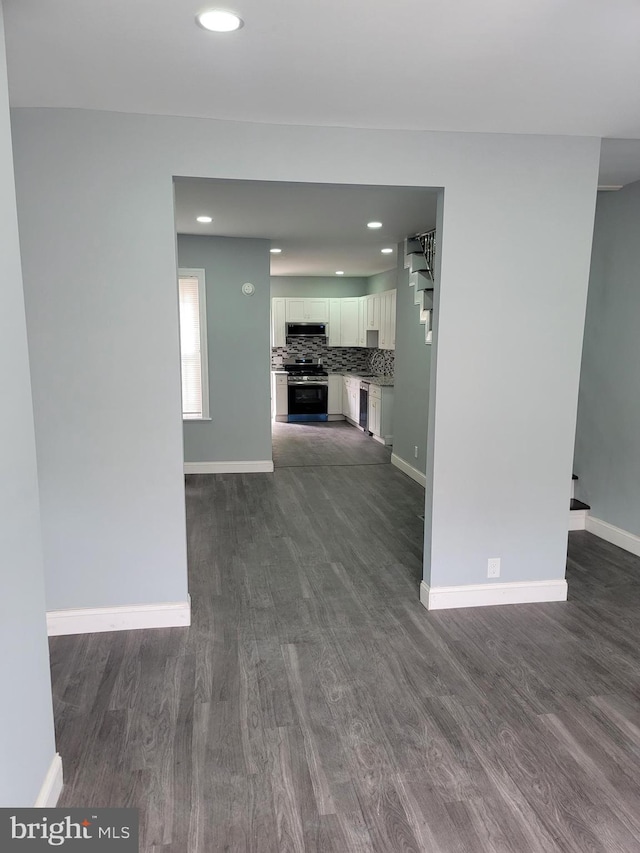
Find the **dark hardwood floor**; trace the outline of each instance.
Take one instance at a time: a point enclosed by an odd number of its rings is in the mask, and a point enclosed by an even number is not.
[[[354,465],[390,463],[391,449],[382,445],[345,421],[329,422],[291,423],[273,423],[273,457],[275,467],[303,467],[331,465]]]
[[[640,848],[640,560],[583,532],[570,534],[569,602],[428,612],[418,602],[422,541],[423,490],[389,464],[332,464],[297,467],[298,447],[273,475],[197,475],[186,478],[193,627],[54,638],[51,645],[57,735],[67,780],[61,806],[137,806],[140,810],[144,853],[214,853],[229,851],[365,853],[478,853],[637,852]],[[348,456],[357,461],[364,437],[354,429]],[[348,427],[336,426],[341,441],[349,441]],[[289,452],[283,437],[280,459]]]

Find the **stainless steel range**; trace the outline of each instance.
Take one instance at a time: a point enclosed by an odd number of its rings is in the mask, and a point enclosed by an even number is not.
[[[283,368],[287,371],[288,399],[288,422],[315,421],[328,421],[328,374],[319,359],[307,358],[299,358],[284,363]]]

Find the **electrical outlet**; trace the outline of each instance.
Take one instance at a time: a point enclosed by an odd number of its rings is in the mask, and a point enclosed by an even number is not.
[[[418,456],[418,446],[414,446],[414,456],[417,460]]]
[[[501,558],[496,557],[494,558],[489,558],[487,566],[487,578],[500,578]]]

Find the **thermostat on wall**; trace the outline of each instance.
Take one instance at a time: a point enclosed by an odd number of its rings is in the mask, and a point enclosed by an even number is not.
[[[246,295],[250,296],[254,294],[255,290],[255,286],[251,283],[247,282],[242,285],[242,292]]]

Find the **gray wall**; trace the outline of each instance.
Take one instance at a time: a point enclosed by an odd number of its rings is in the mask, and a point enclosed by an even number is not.
[[[576,494],[591,505],[591,515],[640,536],[640,336],[638,329],[640,314],[640,182],[628,186],[618,192],[600,193],[598,198],[581,372],[574,468],[579,477]]]
[[[394,273],[397,283],[396,307],[397,327],[396,335],[393,431],[394,437],[393,453],[421,472],[425,474],[426,456],[427,423],[429,400],[431,345],[425,344],[425,327],[419,323],[420,309],[414,302],[414,289],[409,286],[409,273],[404,269],[403,246],[398,246],[398,268]],[[414,446],[418,446],[418,458],[414,456]]]
[[[436,390],[429,395],[435,405],[430,548],[425,560],[426,579],[435,585],[485,582],[487,556],[502,556],[502,581],[563,578],[567,544],[566,497],[572,462],[581,349],[599,156],[598,139],[302,127],[57,109],[27,109],[15,111],[16,169],[32,363],[46,559],[51,585],[62,601],[89,605],[97,599],[148,600],[155,578],[160,598],[184,593],[184,512],[172,175],[259,180],[445,187]],[[544,247],[545,277],[531,261],[533,244]],[[528,501],[526,512],[513,500],[514,476]],[[539,303],[549,307],[541,324]]]
[[[304,276],[271,276],[271,297],[324,297],[337,298],[364,295],[367,291],[367,277],[338,277]]]
[[[394,289],[397,287],[397,271],[395,267],[394,268],[372,276],[367,279],[366,294],[372,294],[379,293]]]
[[[111,114],[76,114],[97,119],[91,131],[74,139],[72,126],[60,112],[13,113],[16,184],[20,184],[18,207],[38,458],[47,603],[48,610],[186,601],[187,597],[186,543],[175,238],[171,173],[158,174],[151,139],[134,141],[118,134]],[[28,120],[61,122],[57,139],[54,126],[37,128]],[[41,132],[55,134],[46,141],[38,137]]]
[[[205,269],[206,290],[210,400],[210,421],[184,422],[184,459],[189,462],[271,460],[270,397],[270,325],[269,240],[178,235],[178,261],[180,267]],[[254,283],[256,290],[250,298],[242,294],[241,287],[244,282]]]
[[[45,621],[44,588],[33,419],[15,199],[9,118],[2,9],[0,4],[0,254],[3,266],[0,288],[0,381],[3,417],[0,422],[0,603],[0,678],[3,700],[0,704],[0,807],[33,806],[55,752],[48,650]]]

